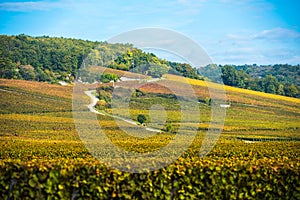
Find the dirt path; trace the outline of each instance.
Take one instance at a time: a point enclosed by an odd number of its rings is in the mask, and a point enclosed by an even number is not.
[[[94,90],[88,90],[90,91],[85,91],[85,94],[90,97],[90,98],[92,101],[88,106],[89,110],[94,113],[102,115],[106,115],[103,113],[101,113],[94,108],[94,107],[97,103],[99,100],[96,96],[93,95],[93,93],[97,92]]]
[[[113,115],[110,114],[97,111],[94,106],[96,105],[99,100],[95,95],[92,94],[96,92],[95,90],[87,90],[89,91],[85,91],[85,94],[90,97],[90,98],[92,102],[87,106],[91,112],[102,115],[104,115],[119,119],[130,124],[134,125],[139,126],[135,121],[124,118],[119,116]],[[153,128],[148,127],[144,128],[148,131],[155,132],[162,132],[161,130]]]

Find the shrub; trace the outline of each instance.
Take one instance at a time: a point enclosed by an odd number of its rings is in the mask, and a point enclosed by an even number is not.
[[[96,105],[95,107],[98,109],[102,110],[108,108],[110,105],[105,102],[107,101],[103,100],[99,100]]]
[[[177,133],[178,129],[178,127],[173,125],[169,123],[168,123],[164,126],[164,130],[169,133]]]
[[[145,115],[141,114],[140,113],[137,117],[137,121],[141,124],[145,123],[147,119]]]

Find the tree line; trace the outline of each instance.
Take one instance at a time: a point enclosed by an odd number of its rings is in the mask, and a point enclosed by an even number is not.
[[[137,72],[156,77],[160,77],[165,73],[179,73],[184,76],[192,78],[200,78],[192,67],[187,64],[175,63],[161,59],[151,53],[147,53],[138,48],[134,48],[132,44],[110,44],[106,42],[96,42],[78,39],[63,38],[43,36],[41,37],[32,37],[23,34],[15,36],[0,35],[0,78],[17,79],[31,80],[55,83],[59,81],[73,82],[80,68],[85,68],[85,65],[94,66],[103,66],[123,70]]]
[[[222,82],[227,85],[254,90],[294,97],[300,97],[300,65],[293,66],[288,64],[280,65],[280,64],[264,66],[252,65],[214,65],[212,64],[197,70],[187,63],[181,63],[173,62],[161,59],[152,53],[148,53],[134,47],[130,44],[110,44],[106,42],[91,41],[78,39],[63,38],[43,36],[41,37],[32,37],[23,34],[15,36],[0,35],[0,78],[31,80],[54,83],[60,81],[73,82],[80,69],[85,69],[84,65],[93,66],[102,66],[145,74],[156,78],[161,76],[166,73],[176,74],[195,79],[203,79],[203,76],[215,82]],[[91,82],[105,78],[94,75],[87,81]]]
[[[300,71],[300,66],[298,65],[294,66],[285,64],[283,65],[276,64],[276,65],[261,66],[253,65],[243,65],[239,66],[231,65],[214,65],[212,64],[198,70],[199,73],[208,78],[212,81],[217,82],[222,82],[226,85],[269,93],[283,95],[293,97],[300,97],[299,90],[300,92],[300,83],[299,79]]]

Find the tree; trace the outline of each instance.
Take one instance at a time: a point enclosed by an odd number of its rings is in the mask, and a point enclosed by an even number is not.
[[[277,94],[281,95],[285,95],[284,89],[284,85],[283,84],[279,84],[277,92]]]
[[[186,63],[180,63],[172,62],[168,62],[168,65],[172,68],[169,72],[169,73],[178,75],[182,75],[182,76],[190,78],[203,80],[203,78],[197,74],[195,69],[190,65]]]
[[[235,86],[237,85],[236,82],[237,84],[236,77],[236,71],[233,67],[229,65],[225,65],[222,69],[222,74],[221,76],[225,85]]]
[[[170,133],[177,133],[178,129],[178,127],[170,123],[168,123],[166,124],[165,125],[163,129],[167,132]]]
[[[103,75],[102,73],[100,80],[102,81],[100,82],[107,83],[111,81],[114,81],[115,82],[119,79],[118,75],[109,73],[104,73]]]
[[[293,97],[297,97],[298,94],[299,96],[299,91],[295,85],[293,84],[289,84],[291,85],[286,85],[284,89],[285,94],[288,96]]]
[[[23,79],[28,80],[34,80],[36,76],[34,70],[34,68],[30,65],[21,65],[19,68],[19,72]]]
[[[168,124],[170,123],[166,124],[165,128],[166,132],[171,132],[173,128],[172,125],[173,124]]]
[[[145,115],[141,114],[140,113],[137,117],[137,121],[141,124],[145,123],[147,119]]]
[[[217,65],[210,64],[205,67],[198,69],[198,73],[200,73],[207,77],[211,80],[215,82],[220,82],[217,78],[216,69],[220,68],[222,72],[222,77],[224,84],[233,86],[243,88],[270,93],[289,96],[300,97],[299,91],[300,89],[300,79],[298,78],[300,74],[300,65],[277,64],[273,65],[258,66],[257,64],[249,65],[221,65],[217,66]]]
[[[263,87],[265,92],[270,93],[276,94],[276,93],[278,89],[279,84],[277,78],[271,75],[267,75],[266,77],[262,79],[262,85]]]
[[[210,106],[211,105],[211,101],[212,101],[210,97],[206,97],[205,100],[206,104]]]
[[[159,78],[163,76],[162,75],[167,73],[169,71],[169,67],[167,65],[163,64],[150,64],[149,71],[149,75],[150,75],[155,78]]]
[[[221,78],[221,67],[223,67],[219,65],[219,66],[215,64],[210,64],[204,67],[201,67],[197,69],[197,73],[207,78],[211,81],[218,83],[223,83],[223,80]]]

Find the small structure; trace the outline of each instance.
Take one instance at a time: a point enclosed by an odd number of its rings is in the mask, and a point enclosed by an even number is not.
[[[114,80],[111,80],[110,83],[112,83],[112,86],[115,87],[115,83]]]
[[[67,86],[69,84],[67,82],[63,81],[59,81],[58,83],[63,86]]]
[[[223,108],[228,108],[232,105],[228,104],[220,104],[220,107]]]
[[[120,78],[120,81],[138,81],[141,79],[139,78],[132,78],[124,77],[124,76]]]

